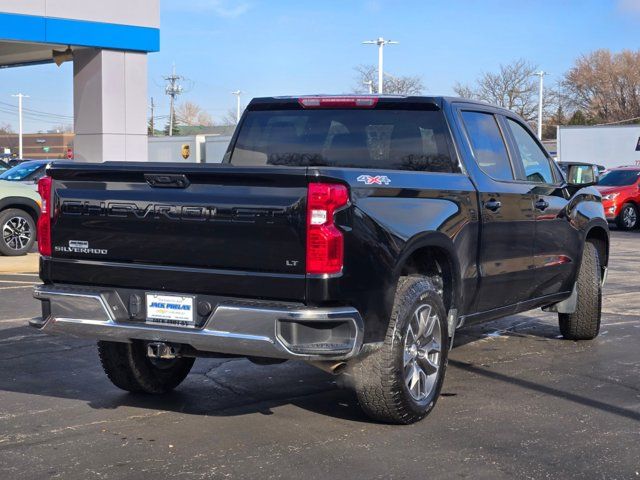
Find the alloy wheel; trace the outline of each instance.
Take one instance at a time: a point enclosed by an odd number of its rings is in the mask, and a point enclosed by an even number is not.
[[[33,233],[28,221],[24,218],[19,216],[15,216],[8,219],[2,227],[2,237],[4,242],[10,249],[18,251],[24,249],[29,243],[32,237]]]
[[[412,317],[405,335],[404,342],[403,363],[405,383],[412,398],[417,402],[421,402],[428,398],[435,386],[441,366],[441,353],[442,349],[440,321],[438,316],[430,305],[422,305],[417,308]]]
[[[637,215],[636,211],[633,207],[629,206],[630,207],[626,207],[622,213],[623,217],[623,222],[626,228],[631,228],[635,227],[637,220]]]

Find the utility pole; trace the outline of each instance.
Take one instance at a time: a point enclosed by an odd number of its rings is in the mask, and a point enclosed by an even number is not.
[[[538,116],[537,135],[540,141],[542,139],[542,126],[543,104],[543,81],[545,75],[548,75],[548,73],[541,70],[541,71],[534,73],[534,75],[539,76],[539,95]]]
[[[18,97],[19,120],[19,158],[22,159],[23,157],[23,98],[29,98],[29,95],[24,95],[21,93],[11,96],[13,97]]]
[[[383,50],[385,45],[396,44],[400,43],[396,41],[386,40],[382,37],[380,37],[376,40],[372,40],[361,42],[364,44],[369,44],[378,45],[378,94],[383,94],[383,75]]]
[[[243,92],[239,90],[232,92],[231,93],[236,96],[237,101],[236,110],[236,124],[238,124],[240,119],[241,111],[241,95]]]
[[[170,98],[170,105],[169,128],[169,136],[173,136],[173,130],[175,115],[175,98],[183,92],[183,87],[178,83],[184,78],[176,74],[174,63],[172,71],[172,74],[167,76],[163,77],[167,84],[165,88],[165,92]]]
[[[368,86],[368,92],[369,94],[373,94],[373,81],[371,80],[367,80],[369,81],[363,81],[363,84]]]
[[[152,96],[150,105],[151,115],[150,124],[151,136],[155,136],[155,129],[154,114],[155,108],[154,99]]]

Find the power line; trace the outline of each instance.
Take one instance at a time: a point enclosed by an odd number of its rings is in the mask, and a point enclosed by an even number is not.
[[[640,120],[640,117],[632,117],[634,118],[630,118],[618,121],[610,122],[605,123],[595,124],[595,126],[602,126],[611,125],[620,124],[637,120]]]
[[[72,119],[75,117],[67,115],[47,112],[38,110],[26,108],[22,108],[25,113],[31,113],[35,115],[47,116],[65,118]],[[16,105],[0,101],[0,105],[3,105],[10,108],[17,110],[18,108]]]
[[[32,114],[27,112],[23,108],[23,117],[30,120],[34,121],[45,122],[55,122],[55,121],[63,123],[66,122],[70,122],[73,120],[70,118],[47,117],[36,114]],[[4,113],[13,117],[18,113],[17,109],[15,110],[9,110],[0,106],[0,113]]]

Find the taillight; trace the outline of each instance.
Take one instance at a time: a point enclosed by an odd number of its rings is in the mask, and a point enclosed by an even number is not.
[[[298,100],[299,104],[304,108],[374,108],[378,102],[378,97],[355,96],[353,97],[330,97],[300,97]]]
[[[48,176],[43,176],[38,182],[38,191],[42,200],[41,211],[37,225],[37,238],[39,251],[42,256],[50,256],[52,252],[51,241],[51,191],[52,179]]]
[[[334,225],[334,214],[338,209],[347,205],[349,199],[348,190],[343,184],[310,183],[308,187],[307,208],[307,235],[306,274],[336,274],[342,271],[344,255],[343,233]]]

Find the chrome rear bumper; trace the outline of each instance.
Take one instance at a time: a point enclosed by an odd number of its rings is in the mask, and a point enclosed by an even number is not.
[[[235,301],[219,302],[200,328],[185,328],[148,324],[143,321],[132,320],[125,305],[117,291],[69,286],[44,285],[34,288],[34,298],[43,302],[43,316],[32,320],[31,325],[46,333],[61,334],[107,341],[126,342],[141,340],[189,345],[198,351],[247,356],[310,360],[344,360],[357,354],[362,346],[363,324],[359,312],[352,307],[314,308],[298,305]]]

